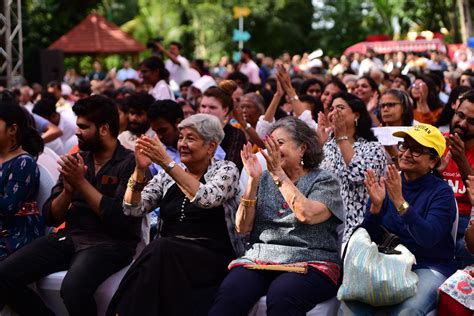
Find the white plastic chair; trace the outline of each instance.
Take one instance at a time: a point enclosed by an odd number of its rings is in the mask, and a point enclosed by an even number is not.
[[[59,156],[53,151],[49,148],[45,147],[42,154],[38,157],[38,159],[37,163],[40,164],[49,171],[49,172],[54,179],[57,180],[59,176],[58,165],[57,161],[59,160]]]
[[[311,310],[305,315],[310,316],[329,316],[333,315],[333,316],[337,315],[339,310],[340,304],[336,297],[334,297],[319,304],[318,304]],[[264,296],[256,303],[247,316],[266,316],[266,296]]]
[[[38,162],[37,164],[40,172],[40,180],[37,199],[37,204],[41,214],[42,214],[42,209],[45,202],[49,196],[50,196],[52,187],[56,184],[57,178],[58,177],[53,176],[49,170],[43,164]]]
[[[60,288],[67,271],[58,271],[60,272],[53,273],[43,278],[36,282],[36,290],[46,305],[57,315],[68,315],[66,308],[60,295]],[[97,289],[94,296],[97,304],[97,316],[105,315],[109,304],[127,270],[130,268],[131,264],[130,264],[114,274],[104,281]],[[134,258],[137,258],[146,245],[145,243],[149,241],[149,215],[148,215],[142,219],[142,234],[141,239],[137,246],[137,251]]]

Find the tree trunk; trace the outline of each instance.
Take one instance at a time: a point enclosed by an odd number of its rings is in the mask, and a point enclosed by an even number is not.
[[[468,39],[472,34],[472,23],[470,9],[469,0],[459,0],[457,1],[460,14],[461,34],[463,43],[466,44]]]

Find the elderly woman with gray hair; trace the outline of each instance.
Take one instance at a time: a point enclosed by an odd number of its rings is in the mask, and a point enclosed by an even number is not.
[[[164,147],[158,139],[151,139],[144,135],[138,139],[135,153],[136,159],[136,168],[130,179],[124,198],[124,213],[129,216],[142,216],[160,206],[160,222],[158,226],[158,237],[146,247],[125,275],[108,308],[107,315],[196,315],[207,314],[214,292],[225,277],[227,264],[244,250],[235,230],[235,213],[238,203],[238,170],[234,163],[227,161],[214,161],[212,158],[217,147],[224,137],[221,123],[217,117],[206,114],[197,114],[182,121],[178,126],[180,131],[178,143],[181,164],[177,164],[168,156]],[[164,168],[148,182],[145,175],[148,167],[153,161]]]
[[[230,272],[221,285],[209,315],[247,315],[252,306],[263,296],[267,295],[267,315],[304,315],[318,304],[336,295],[338,278],[340,274],[341,262],[338,253],[338,236],[335,228],[343,222],[343,205],[338,182],[332,173],[319,168],[322,157],[322,150],[315,132],[304,121],[291,117],[287,117],[275,122],[270,131],[270,136],[265,139],[265,146],[268,152],[261,151],[266,161],[268,170],[264,172],[249,144],[245,146],[241,154],[245,169],[249,176],[246,189],[240,201],[236,216],[236,228],[241,233],[248,233],[250,244],[243,256],[229,264]],[[290,273],[296,270],[303,273]]]

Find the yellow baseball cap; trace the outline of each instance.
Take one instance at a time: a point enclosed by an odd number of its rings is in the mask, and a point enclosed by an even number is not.
[[[419,123],[405,131],[398,131],[391,134],[394,136],[403,138],[407,135],[414,139],[419,144],[428,148],[433,148],[438,153],[439,157],[442,157],[445,151],[446,147],[446,141],[439,129],[429,124]]]

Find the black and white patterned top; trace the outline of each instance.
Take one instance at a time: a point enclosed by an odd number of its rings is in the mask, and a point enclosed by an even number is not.
[[[379,178],[384,173],[387,162],[384,148],[378,141],[368,141],[363,138],[359,137],[352,146],[355,153],[347,167],[345,163],[338,145],[337,145],[334,137],[326,142],[323,148],[324,155],[324,159],[319,167],[333,172],[339,180],[341,186],[340,190],[344,205],[345,219],[345,227],[344,231],[343,242],[347,242],[352,232],[353,228],[360,224],[363,220],[368,198],[368,193],[364,185],[365,173],[367,169],[373,169]]]
[[[244,250],[243,236],[239,235],[235,229],[235,215],[239,202],[239,172],[236,166],[233,162],[224,160],[218,161],[213,161],[204,175],[205,183],[200,183],[200,186],[195,196],[190,202],[201,208],[214,208],[222,205],[224,208],[227,227],[232,245],[237,255],[241,255]],[[124,202],[124,213],[129,216],[139,217],[143,216],[159,207],[162,199],[175,182],[173,178],[161,169],[150,181],[141,193],[142,199],[138,205],[132,205]],[[184,164],[179,165],[185,169],[187,168]],[[162,226],[158,222],[158,229]]]

